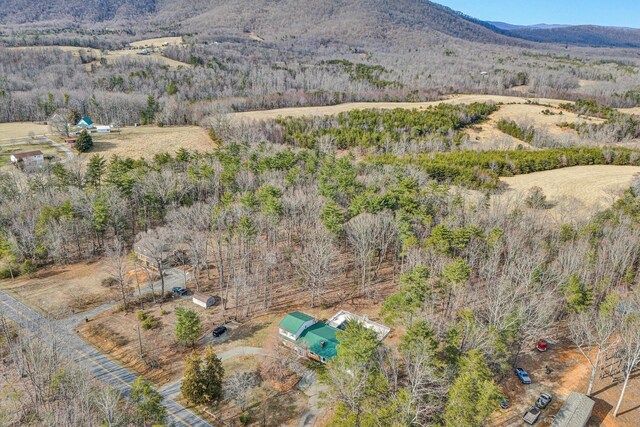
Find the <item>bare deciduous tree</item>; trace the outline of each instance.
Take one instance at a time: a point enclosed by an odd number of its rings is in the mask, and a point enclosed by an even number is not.
[[[591,373],[588,388],[586,394],[591,395],[597,374],[600,367],[600,363],[610,349],[616,345],[617,340],[613,338],[616,324],[615,320],[609,315],[592,310],[588,312],[581,313],[572,317],[569,322],[569,330],[571,339],[585,358],[591,367]]]
[[[293,262],[297,273],[302,283],[303,288],[309,291],[311,298],[312,307],[315,307],[317,300],[326,288],[332,275],[332,263],[339,254],[332,240],[332,236],[328,232],[325,227],[320,224],[307,231],[302,240],[300,250],[296,251],[294,257]]]

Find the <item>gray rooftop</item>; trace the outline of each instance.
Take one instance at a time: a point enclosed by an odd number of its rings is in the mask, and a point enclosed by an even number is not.
[[[575,392],[571,392],[564,403],[554,420],[551,427],[584,427],[587,423],[591,415],[595,402],[587,396],[583,394]]]

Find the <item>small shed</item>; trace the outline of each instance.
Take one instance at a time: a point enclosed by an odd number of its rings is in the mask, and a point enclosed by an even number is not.
[[[571,392],[553,421],[551,427],[582,427],[586,426],[591,415],[595,402],[587,396],[583,394],[575,392]]]
[[[200,306],[204,308],[208,308],[215,305],[217,299],[213,296],[207,295],[203,293],[194,293],[192,298],[192,302],[195,304]]]
[[[95,128],[98,133],[110,133],[111,131],[111,127],[107,125],[97,125]]]
[[[85,116],[84,118],[83,116],[77,124],[77,127],[82,128],[90,129],[94,127],[94,123],[93,122],[90,118]]]
[[[64,142],[72,147],[74,147],[77,141],[77,138],[66,138],[65,137]]]

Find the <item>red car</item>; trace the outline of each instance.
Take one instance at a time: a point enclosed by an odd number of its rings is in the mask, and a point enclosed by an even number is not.
[[[546,340],[542,339],[540,339],[537,343],[537,350],[541,352],[546,352],[547,350],[548,344]]]

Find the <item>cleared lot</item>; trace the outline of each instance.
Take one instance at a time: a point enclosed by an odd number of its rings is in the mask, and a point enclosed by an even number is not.
[[[554,214],[561,214],[564,209],[569,209],[578,216],[586,217],[595,210],[609,207],[629,185],[634,177],[640,175],[640,167],[632,166],[595,165],[591,166],[579,166],[502,178],[500,179],[508,185],[509,190],[501,197],[511,197],[516,193],[524,199],[531,187],[540,187],[551,204],[556,205],[548,210]]]
[[[115,287],[108,288],[103,286],[102,282],[108,275],[102,262],[74,264],[50,267],[40,270],[32,277],[22,276],[13,280],[7,279],[0,281],[0,288],[11,293],[16,297],[44,315],[50,315],[57,317],[85,311],[118,298],[119,289]]]
[[[217,146],[212,142],[205,129],[195,126],[159,127],[155,126],[123,127],[119,132],[113,132],[109,134],[93,134],[94,142],[94,147],[88,154],[84,155],[85,159],[96,153],[109,157],[113,155],[124,157],[152,159],[155,154],[164,152],[175,153],[178,149],[183,148],[192,151],[211,151]]]

